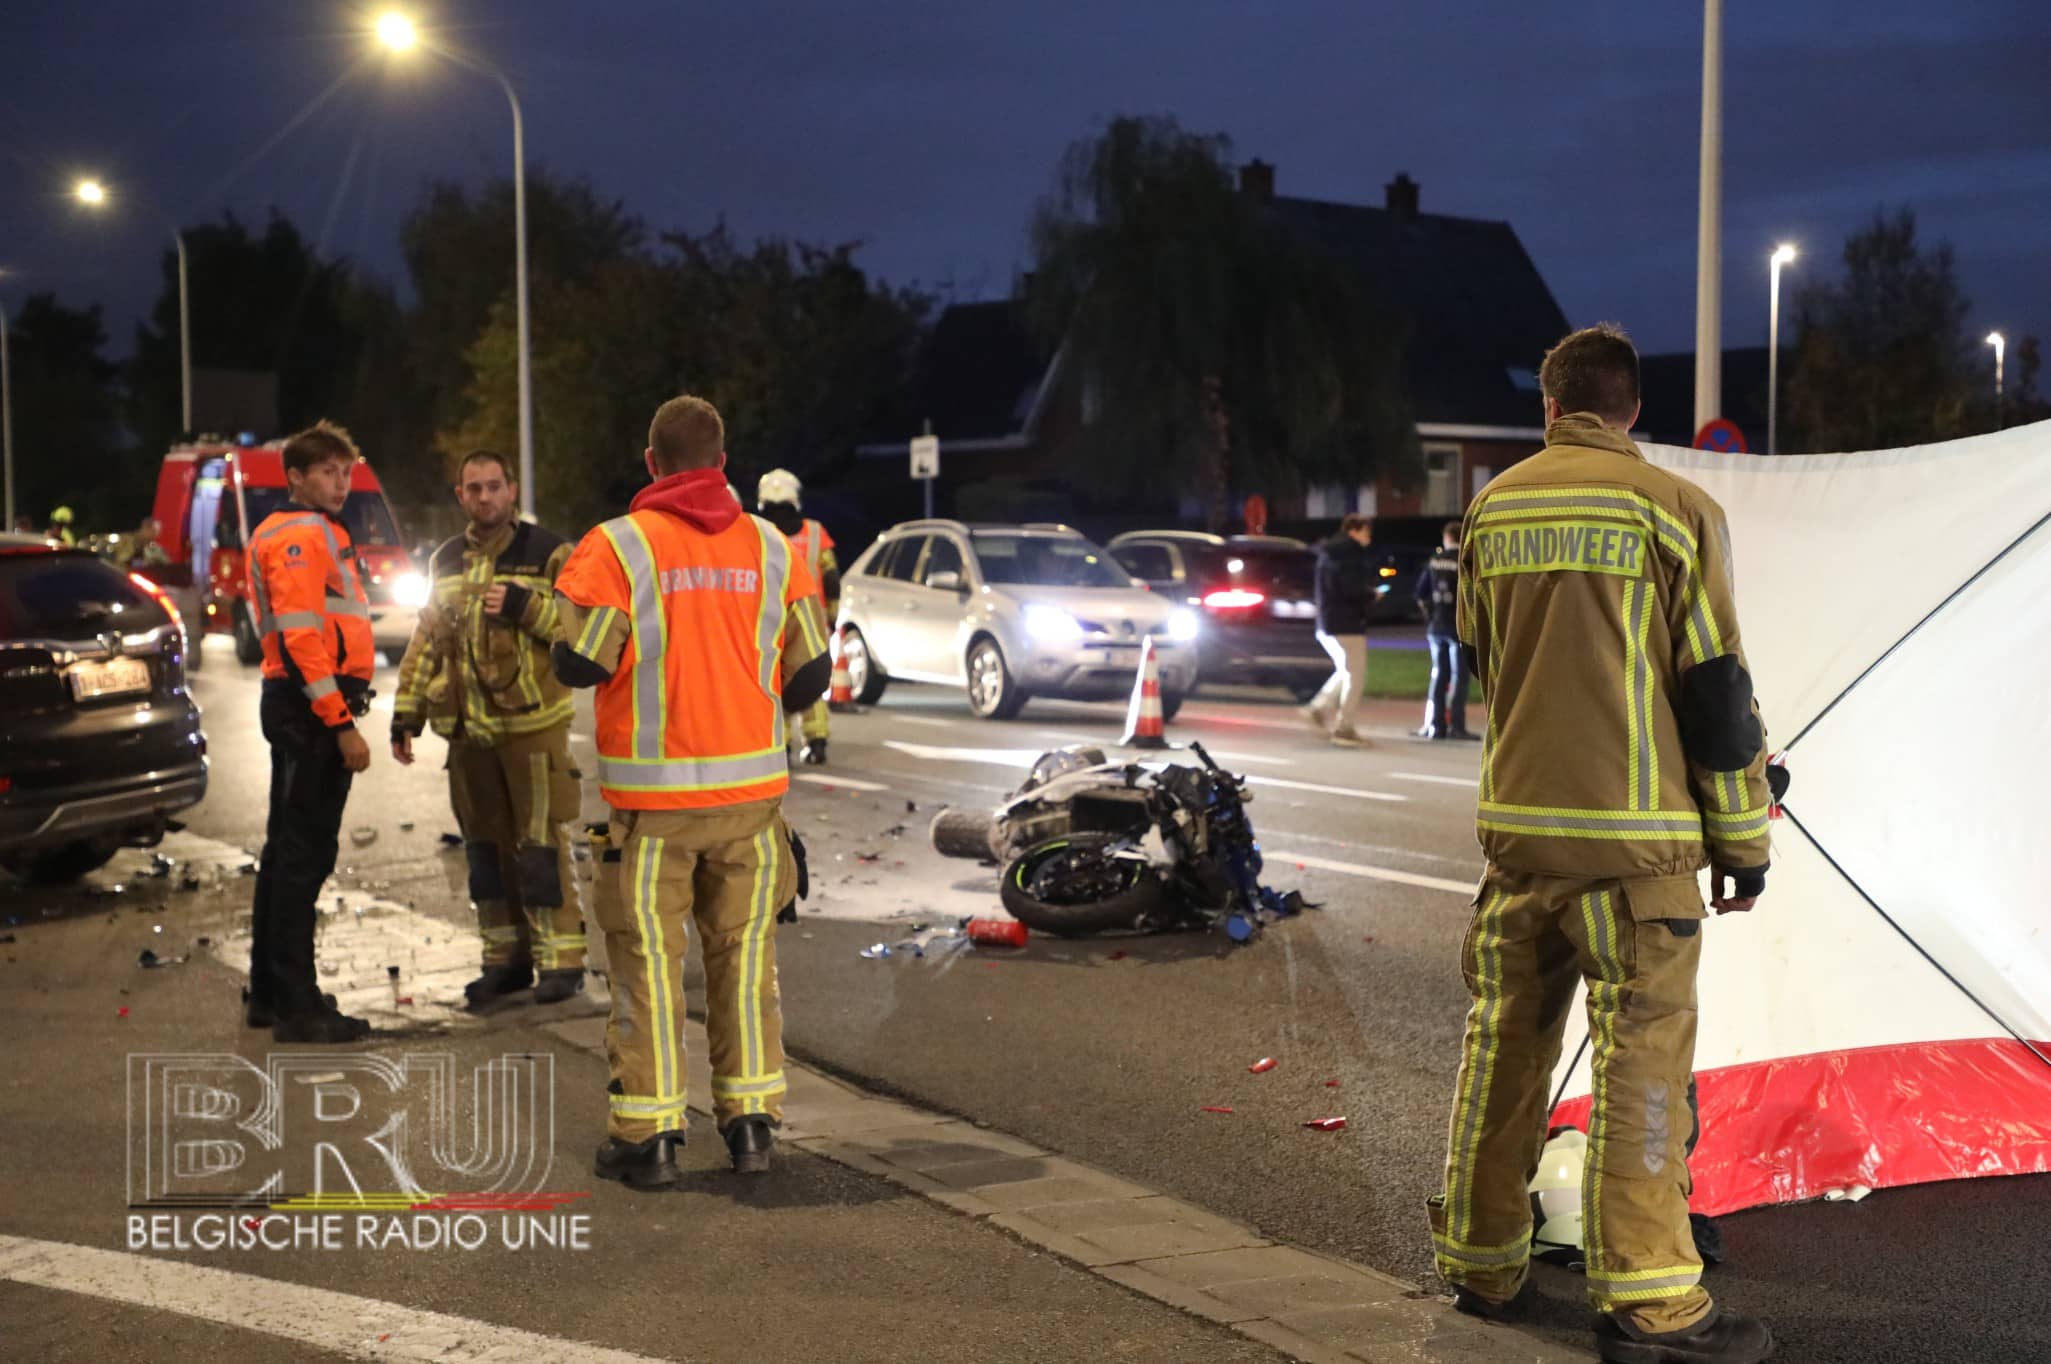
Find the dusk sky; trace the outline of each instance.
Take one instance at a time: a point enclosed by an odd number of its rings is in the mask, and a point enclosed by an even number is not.
[[[678,0],[445,0],[415,14],[506,70],[526,104],[529,165],[586,178],[658,228],[705,229],[723,217],[737,233],[864,243],[859,259],[876,274],[967,299],[1002,296],[1026,261],[1026,222],[1065,145],[1116,113],[1172,113],[1189,129],[1229,133],[1238,156],[1276,163],[1279,193],[1374,204],[1399,170],[1421,182],[1423,209],[1512,222],[1572,322],[1620,319],[1649,351],[1692,347],[1701,15],[1693,0],[1389,3],[1064,0],[709,5]],[[398,279],[398,221],[430,178],[479,181],[510,169],[510,117],[491,82],[427,56],[398,67],[366,42],[367,8],[324,0],[7,0],[0,21],[0,301],[49,287],[70,303],[104,302],[117,354],[153,292],[163,213],[189,224],[230,208],[254,223],[276,204],[328,250]],[[1764,341],[1769,249],[1781,239],[1803,247],[1790,287],[1835,267],[1843,237],[1882,204],[1914,206],[1926,236],[1953,244],[1976,330],[2051,333],[2051,5],[2039,0],[1737,0],[1726,7],[1725,344]],[[124,197],[113,214],[92,219],[65,198],[78,172],[100,174]],[[268,151],[265,145],[329,86],[331,95]]]

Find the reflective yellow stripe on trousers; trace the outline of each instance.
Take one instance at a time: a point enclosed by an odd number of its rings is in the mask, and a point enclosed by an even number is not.
[[[1474,1174],[1496,1058],[1499,1053],[1503,987],[1500,920],[1510,897],[1497,891],[1485,903],[1474,925],[1475,1000],[1468,1019],[1462,1070],[1467,1082],[1457,1096],[1452,1120],[1451,1169],[1445,1208],[1446,1235],[1434,1238],[1441,1256],[1484,1270],[1520,1262],[1526,1253],[1521,1242],[1494,1246],[1473,1246],[1467,1239],[1472,1235]]]

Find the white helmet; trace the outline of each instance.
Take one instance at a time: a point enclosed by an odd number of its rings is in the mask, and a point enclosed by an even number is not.
[[[1543,1258],[1579,1261],[1585,1242],[1581,1197],[1587,1153],[1587,1136],[1578,1129],[1565,1128],[1545,1144],[1536,1173],[1529,1186],[1534,1226],[1532,1253]]]
[[[788,471],[780,468],[771,471],[761,477],[758,483],[757,498],[758,506],[774,503],[786,503],[800,508],[801,486],[799,479]]]

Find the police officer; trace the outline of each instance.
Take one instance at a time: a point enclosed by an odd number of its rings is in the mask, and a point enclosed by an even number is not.
[[[833,539],[821,522],[802,516],[800,480],[787,470],[775,469],[758,480],[758,512],[786,535],[820,587],[825,617],[830,626],[837,619],[841,580]],[[823,698],[803,711],[801,760],[808,765],[825,765],[830,728],[830,710]]]
[[[773,918],[792,898],[798,875],[780,805],[789,783],[784,715],[812,704],[825,690],[831,670],[818,585],[775,525],[744,513],[725,484],[724,426],[712,404],[687,395],[665,402],[652,420],[645,460],[655,482],[636,497],[629,512],[584,536],[557,582],[564,638],[553,650],[557,674],[572,686],[596,686],[598,775],[611,815],[598,866],[594,913],[605,934],[613,1001],[607,1039],[611,1072],[609,1136],[596,1155],[596,1174],[639,1188],[664,1188],[678,1179],[674,1153],[686,1131],[683,976],[689,918],[702,938],[713,1107],[736,1172],[766,1171],[785,1090]]]
[[[1703,903],[1696,874],[1709,865],[1717,912],[1749,911],[1763,890],[1769,855],[1767,754],[1733,609],[1730,540],[1722,508],[1696,485],[1647,463],[1627,434],[1639,412],[1638,353],[1620,330],[1606,325],[1569,334],[1543,360],[1546,448],[1492,480],[1468,510],[1461,546],[1458,634],[1475,652],[1487,706],[1478,824],[1488,863],[1462,954],[1472,997],[1453,1112],[1444,1194],[1429,1207],[1437,1264],[1462,1310],[1489,1317],[1514,1313],[1528,1267],[1531,1205],[1526,1191],[1546,1128],[1548,1087],[1577,980],[1587,981],[1594,1081],[1583,1204],[1588,1282],[1603,1360],[1757,1362],[1772,1350],[1766,1326],[1711,1303],[1688,1220],[1686,1151]]]
[[[465,840],[470,890],[482,937],[482,973],[466,986],[466,1005],[476,1011],[503,995],[533,986],[535,1003],[558,1003],[583,989],[586,944],[571,849],[582,794],[568,739],[573,707],[569,690],[554,676],[548,652],[557,635],[556,578],[572,548],[566,540],[517,518],[518,486],[502,454],[477,449],[461,462],[455,492],[470,521],[464,533],[440,545],[430,560],[432,592],[401,663],[391,747],[401,765],[414,762],[412,741],[428,725],[448,741],[452,805]]]
[[[1428,686],[1426,719],[1419,738],[1476,741],[1478,737],[1467,730],[1465,717],[1470,675],[1457,636],[1456,613],[1458,590],[1460,523],[1451,521],[1442,528],[1442,543],[1421,571],[1413,592],[1427,623],[1427,644],[1433,666]]]
[[[340,517],[358,452],[346,430],[324,421],[287,439],[281,451],[290,500],[260,523],[248,540],[249,581],[262,647],[261,724],[272,758],[267,831],[254,897],[247,1023],[270,1028],[279,1042],[347,1043],[367,1035],[367,1021],[341,1014],[318,987],[313,953],[317,897],[336,863],[340,829],[352,775],[369,767],[370,751],[354,720],[367,712],[374,659],[370,613],[349,531]]]

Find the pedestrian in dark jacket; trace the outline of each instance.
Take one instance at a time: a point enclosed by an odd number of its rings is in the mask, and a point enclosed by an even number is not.
[[[1343,519],[1340,534],[1318,546],[1315,592],[1318,615],[1318,639],[1335,665],[1333,676],[1301,713],[1336,744],[1353,748],[1367,744],[1354,728],[1354,715],[1366,680],[1367,658],[1366,628],[1375,585],[1375,571],[1369,548],[1373,536],[1369,517],[1351,513]]]
[[[1475,740],[1479,737],[1467,731],[1465,719],[1470,674],[1458,640],[1456,624],[1461,523],[1449,521],[1442,530],[1442,546],[1427,563],[1418,578],[1413,592],[1427,623],[1427,643],[1432,661],[1425,723],[1418,736],[1430,739]]]

